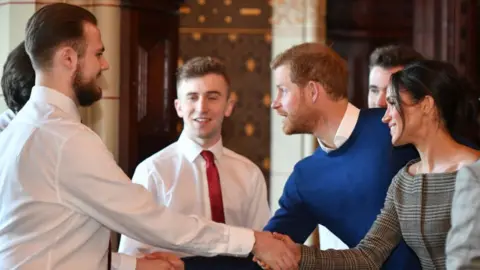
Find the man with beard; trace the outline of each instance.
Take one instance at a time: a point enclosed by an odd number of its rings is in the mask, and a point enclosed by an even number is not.
[[[30,98],[31,91],[35,83],[35,74],[29,57],[25,50],[24,42],[22,42],[10,52],[3,67],[3,72],[1,80],[1,85],[7,105],[9,108],[8,112],[12,113],[11,119],[4,121],[5,129],[13,119],[15,114],[19,112]],[[157,253],[147,255],[153,259],[143,258],[138,258],[123,254],[117,253],[112,253],[112,270],[145,270],[154,269],[158,270],[171,268],[170,264],[177,265],[183,265],[182,261],[176,256],[165,253]]]
[[[109,260],[108,243],[111,229],[150,245],[206,256],[222,254],[237,256],[246,256],[251,252],[277,269],[289,269],[295,267],[293,255],[281,241],[273,239],[271,233],[261,232],[219,224],[194,216],[181,215],[155,203],[150,193],[143,187],[133,184],[118,166],[101,140],[92,130],[81,124],[78,106],[88,106],[100,99],[102,93],[96,82],[101,72],[108,69],[108,64],[103,55],[104,50],[100,32],[93,14],[82,8],[64,3],[58,3],[43,6],[27,22],[25,46],[35,71],[35,83],[29,100],[0,135],[0,143],[3,147],[0,157],[0,181],[2,185],[0,193],[0,263],[4,269],[106,269]],[[169,269],[182,269],[181,265]]]
[[[264,230],[286,234],[297,243],[303,243],[319,224],[323,225],[350,247],[355,247],[367,233],[383,206],[388,188],[394,175],[409,161],[417,157],[418,153],[411,147],[395,149],[392,145],[389,127],[380,121],[386,110],[382,109],[359,110],[347,100],[348,75],[345,61],[332,50],[324,45],[316,43],[305,43],[293,47],[278,55],[271,63],[277,90],[277,95],[271,106],[283,118],[283,130],[285,134],[312,134],[317,138],[320,146],[312,155],[298,162],[288,179],[279,202],[280,207]],[[418,258],[402,241],[384,265],[384,269],[421,269]]]

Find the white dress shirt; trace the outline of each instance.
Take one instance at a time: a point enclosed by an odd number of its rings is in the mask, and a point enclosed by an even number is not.
[[[8,125],[13,119],[15,116],[14,112],[12,110],[8,109],[1,114],[0,115],[0,132],[2,132]]]
[[[206,162],[200,154],[203,150],[201,146],[190,139],[183,132],[178,141],[172,144],[148,158],[138,165],[132,178],[133,182],[141,185],[152,192],[157,203],[184,214],[201,216],[207,219],[211,219],[210,201],[206,171]],[[215,163],[219,172],[222,194],[225,219],[226,224],[254,229],[262,231],[270,217],[270,210],[268,205],[266,183],[261,170],[252,162],[246,158],[224,147],[221,140],[209,149],[214,155]],[[153,247],[139,242],[128,237],[122,236],[119,249],[120,252],[135,255],[157,251],[166,251],[168,250]],[[175,253],[180,256],[188,256],[191,254]]]
[[[112,252],[112,261],[111,270],[135,270],[136,268],[136,257],[133,257],[129,255],[116,253]],[[8,109],[8,110],[1,114],[0,117],[0,132],[2,132],[8,126],[15,116],[15,114],[12,110]],[[1,149],[1,144],[0,147]]]
[[[30,99],[25,106],[16,116],[5,131],[0,134],[0,144],[3,148],[0,157],[0,262],[3,269],[41,270],[45,269],[86,270],[105,270],[107,262],[107,252],[111,229],[148,244],[204,256],[227,254],[246,257],[252,249],[254,242],[253,230],[233,227],[215,223],[196,216],[184,216],[157,204],[152,195],[141,185],[133,184],[115,162],[112,155],[97,135],[80,122],[79,112],[73,100],[55,90],[36,86],[32,91]]]
[[[352,133],[358,120],[360,110],[352,104],[348,103],[347,109],[337,130],[334,139],[333,144],[334,142],[334,148],[331,148],[326,145],[319,139],[318,140],[320,146],[322,150],[328,153],[342,146],[348,139]]]

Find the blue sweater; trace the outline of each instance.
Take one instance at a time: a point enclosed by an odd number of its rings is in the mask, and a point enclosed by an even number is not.
[[[320,148],[312,155],[297,163],[285,186],[284,190],[279,202],[280,208],[264,229],[289,235],[296,243],[303,243],[312,232],[318,224],[325,226],[351,248],[355,247],[363,238],[369,230],[384,204],[387,190],[394,175],[409,161],[419,156],[416,150],[410,146],[396,148],[392,147],[390,132],[388,126],[382,123],[381,119],[385,111],[384,109],[375,109],[371,110],[361,110],[358,121],[349,139],[337,150],[327,153]],[[383,269],[421,269],[418,258],[402,240],[385,263]]]

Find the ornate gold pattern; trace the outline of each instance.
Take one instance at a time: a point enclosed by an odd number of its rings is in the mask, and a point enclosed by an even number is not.
[[[186,0],[184,5],[191,9],[188,13],[184,9],[180,15],[180,32],[179,65],[195,56],[214,56],[224,60],[231,79],[231,101],[236,103],[234,112],[231,117],[226,118],[222,132],[224,145],[230,149],[246,157],[259,166],[268,182],[269,176],[270,130],[270,108],[265,104],[270,98],[270,70],[272,34],[271,27],[268,20],[272,15],[272,4],[267,0],[205,0],[205,5],[200,5],[198,0]],[[198,21],[199,16],[205,16],[205,21],[202,23]],[[227,16],[231,18],[225,20]]]
[[[251,123],[247,123],[244,128],[245,134],[250,137],[251,136],[253,135],[255,131],[255,128]]]
[[[193,39],[198,41],[199,40],[200,40],[202,35],[200,35],[202,34],[198,32],[194,32],[193,34],[192,32],[192,37]]]
[[[256,64],[254,59],[250,58],[246,61],[246,68],[249,72],[253,72],[255,70]]]
[[[262,34],[271,33],[271,29],[258,29],[236,28],[189,28],[183,27],[185,28],[180,28],[179,31],[181,34],[197,32],[199,33],[218,34],[227,34],[231,33],[242,34],[249,34],[253,35],[258,34]]]
[[[189,7],[183,6],[179,8],[180,15],[181,14],[190,14],[191,10],[191,8]]]
[[[261,9],[257,8],[241,8],[239,11],[240,15],[245,16],[258,16],[262,13]]]
[[[238,100],[238,96],[236,92],[234,91],[233,90],[230,94],[230,99],[234,102],[236,103]]]
[[[207,0],[199,0],[197,1],[199,5],[205,5],[206,1]]]
[[[269,108],[271,104],[271,99],[270,94],[265,94],[262,100],[264,105]]]
[[[205,22],[206,18],[204,15],[200,15],[198,18],[198,22],[203,23]]]
[[[264,158],[264,159],[262,163],[263,168],[266,170],[270,170],[270,159],[271,158],[268,157]]]
[[[267,43],[271,43],[272,39],[272,37],[271,33],[267,33],[264,35],[264,39]]]
[[[237,39],[237,34],[235,34],[231,33],[233,34],[228,34],[228,38],[231,42],[235,42]]]
[[[232,21],[232,17],[230,16],[225,16],[225,18],[224,19],[227,24],[231,23]]]

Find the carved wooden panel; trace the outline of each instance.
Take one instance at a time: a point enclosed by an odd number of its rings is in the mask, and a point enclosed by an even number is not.
[[[176,139],[175,126],[178,120],[173,105],[176,94],[175,71],[177,66],[178,50],[178,29],[179,21],[177,10],[179,6],[178,2],[172,1],[124,1],[122,11],[121,77],[120,111],[120,144],[119,158],[121,166],[127,174],[132,175],[137,164],[149,156],[165,147]]]
[[[476,79],[476,55],[477,9],[478,1],[474,0],[414,0],[414,48],[428,57],[453,63],[461,73],[467,75],[472,79]]]

